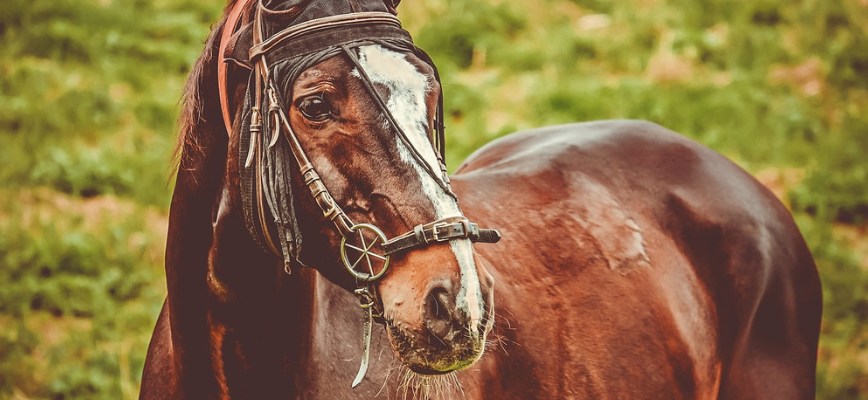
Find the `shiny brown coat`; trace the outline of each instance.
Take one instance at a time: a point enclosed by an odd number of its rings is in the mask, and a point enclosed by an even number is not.
[[[630,121],[607,121],[547,128],[508,136],[481,149],[460,168],[453,181],[468,217],[502,230],[505,238],[499,246],[476,246],[496,284],[496,343],[478,363],[459,374],[466,398],[507,399],[591,398],[596,399],[813,399],[817,340],[821,309],[819,280],[812,258],[786,209],[760,184],[728,160],[705,148],[653,124]],[[191,307],[212,308],[208,300],[197,301],[196,291],[209,292],[206,281],[180,282],[179,275],[169,274],[170,290],[183,288],[184,294],[173,311],[172,294],[157,327],[143,381],[142,398],[161,398],[160,392],[188,388],[189,398],[216,397],[228,383],[215,369],[232,377],[240,398],[368,398],[400,395],[397,376],[387,377],[394,362],[382,333],[375,340],[375,361],[366,384],[354,391],[349,388],[359,350],[358,315],[352,296],[308,270],[298,275],[260,274],[261,285],[249,288],[260,296],[218,311],[241,325],[229,339]],[[179,224],[177,201],[173,208],[172,237],[196,228],[206,243],[211,236],[210,211],[201,207],[202,221],[191,221],[191,210]],[[208,255],[206,244],[186,241],[183,247],[170,246],[168,260],[188,256],[191,264]],[[177,330],[170,323],[175,310]]]
[[[166,262],[168,297],[156,326],[143,373],[141,399],[327,399],[415,397],[489,399],[813,399],[821,298],[818,275],[810,254],[789,213],[773,195],[742,170],[713,151],[658,126],[638,121],[608,121],[553,127],[515,134],[491,143],[470,157],[454,176],[453,185],[467,217],[481,225],[500,228],[505,238],[497,245],[475,245],[486,298],[493,292],[496,321],[487,352],[476,364],[456,374],[464,389],[429,393],[424,380],[408,384],[384,330],[376,326],[371,370],[359,389],[350,389],[361,348],[361,313],[338,270],[297,269],[290,277],[283,273],[280,261],[258,249],[244,229],[239,206],[237,140],[229,140],[223,126],[216,85],[216,45],[213,34],[187,88],[186,112],[182,117],[183,155],[171,207]],[[430,270],[444,252],[435,247],[398,258],[383,293],[425,288]],[[430,216],[399,199],[391,199],[409,220],[430,221]],[[409,229],[413,223],[393,219],[384,222],[391,235]],[[361,102],[345,107],[363,116],[375,112]],[[336,61],[325,66],[346,76],[349,68]],[[302,210],[310,220],[317,210],[309,202]],[[333,254],[326,244],[314,245],[324,256]],[[336,188],[335,177],[323,174],[326,184]],[[230,87],[241,88],[241,78]]]

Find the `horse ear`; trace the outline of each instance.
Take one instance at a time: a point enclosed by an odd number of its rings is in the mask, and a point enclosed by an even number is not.
[[[252,21],[243,26],[231,36],[221,56],[224,61],[232,62],[241,67],[251,70],[254,68],[250,62],[248,52],[252,45],[253,40],[252,29]]]

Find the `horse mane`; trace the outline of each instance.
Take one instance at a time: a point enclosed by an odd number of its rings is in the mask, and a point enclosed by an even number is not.
[[[208,122],[209,113],[206,113],[206,105],[203,101],[202,90],[210,85],[216,90],[216,78],[217,63],[214,62],[220,35],[224,28],[229,11],[238,0],[230,0],[224,9],[222,18],[212,29],[207,39],[203,50],[186,79],[180,101],[181,107],[177,123],[179,130],[179,136],[172,155],[173,174],[180,170],[191,171],[196,169],[196,159],[204,154],[205,148],[201,138],[210,130],[202,129],[203,124]],[[216,115],[220,116],[218,108]]]

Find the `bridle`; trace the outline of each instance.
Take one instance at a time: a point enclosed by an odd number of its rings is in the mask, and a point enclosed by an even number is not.
[[[413,44],[410,37],[393,14],[386,12],[355,12],[314,19],[296,24],[265,38],[262,0],[258,0],[252,22],[252,45],[248,52],[251,74],[243,117],[240,122],[239,157],[245,226],[263,249],[283,258],[285,273],[290,274],[293,259],[301,265],[301,236],[296,218],[290,180],[295,168],[325,218],[330,220],[341,237],[340,256],[346,270],[356,281],[355,293],[364,312],[364,349],[360,369],[353,383],[354,388],[362,381],[368,366],[372,321],[383,322],[382,308],[374,283],[385,275],[392,255],[413,249],[460,239],[467,239],[473,242],[496,243],[501,234],[495,229],[482,229],[463,216],[454,216],[415,226],[412,230],[390,239],[374,224],[353,222],[331,195],[299,141],[291,125],[275,79],[275,65],[282,64],[289,72],[288,78],[291,83],[299,72],[324,59],[340,54],[345,55],[357,70],[361,81],[397,135],[415,159],[446,194],[454,197],[444,163],[443,96],[439,97],[433,132],[430,138],[441,168],[435,171],[413,145],[393,116],[366,73],[353,49],[366,44],[377,44],[414,53],[431,66],[438,81],[437,70],[430,58]],[[227,89],[227,66],[222,61],[218,66],[219,91],[224,123],[229,134],[233,132]],[[253,0],[239,0],[228,15],[221,40],[221,57],[246,5]]]

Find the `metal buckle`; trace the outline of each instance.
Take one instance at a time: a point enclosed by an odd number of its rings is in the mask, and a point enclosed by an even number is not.
[[[434,241],[439,242],[447,241],[449,237],[441,237],[438,233],[438,229],[445,227],[449,227],[450,223],[442,222],[438,222],[440,223],[435,223],[432,227],[432,236]]]
[[[320,208],[323,213],[324,217],[332,219],[332,215],[336,212],[337,208],[337,204],[328,192],[324,191],[314,196],[316,202]]]

